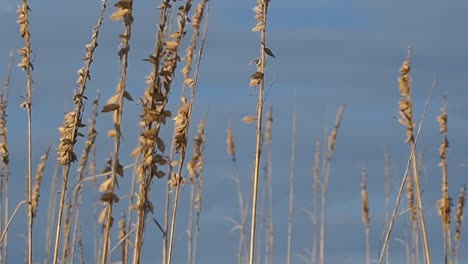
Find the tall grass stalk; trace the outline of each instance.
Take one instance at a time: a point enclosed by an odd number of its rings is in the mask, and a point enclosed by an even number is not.
[[[266,234],[265,255],[265,264],[274,264],[274,233],[273,210],[273,180],[272,157],[272,142],[273,114],[273,110],[271,105],[267,114],[266,130],[265,137],[266,143],[266,169],[266,186],[268,210],[267,217],[267,230]]]
[[[198,126],[198,132],[194,139],[194,149],[192,157],[187,166],[189,174],[189,181],[191,184],[191,192],[189,214],[189,222],[188,233],[189,237],[188,242],[188,255],[187,263],[190,264],[195,263],[195,258],[194,258],[196,250],[195,234],[198,228],[198,224],[194,224],[193,214],[196,213],[196,223],[198,223],[200,215],[201,209],[201,195],[203,180],[202,176],[204,165],[204,158],[203,153],[205,146],[205,120],[201,120]]]
[[[192,18],[193,34],[186,52],[185,59],[186,63],[182,71],[184,82],[181,93],[181,102],[177,115],[174,119],[175,123],[175,128],[172,141],[171,156],[175,153],[179,155],[179,161],[177,162],[178,170],[175,176],[180,178],[185,161],[188,134],[192,115],[192,111],[198,85],[198,77],[201,58],[201,54],[196,60],[196,70],[192,75],[192,64],[194,60],[194,55],[197,49],[197,45],[200,34],[200,24],[204,16],[207,0],[204,0],[198,4]],[[171,263],[173,248],[176,220],[181,184],[175,184],[175,194],[173,202],[173,208],[170,235],[170,241],[168,251],[168,263]],[[188,0],[183,9],[184,13],[179,13],[179,27],[178,32],[183,31],[187,21],[180,19],[183,15],[187,17],[192,3]],[[190,98],[188,101],[185,94],[188,87],[190,90]],[[174,162],[171,157],[171,170]],[[199,50],[203,52],[203,45]]]
[[[74,264],[74,258],[75,254],[76,244],[78,240],[78,230],[80,222],[81,208],[82,198],[82,194],[84,186],[84,179],[88,163],[90,153],[95,145],[95,141],[97,136],[96,121],[98,113],[99,101],[99,93],[93,102],[93,106],[92,117],[89,123],[88,133],[83,152],[80,159],[79,166],[77,170],[78,174],[78,182],[74,192],[73,201],[71,205],[74,209],[73,232],[71,242],[70,262]]]
[[[240,175],[239,168],[237,161],[236,151],[233,130],[229,123],[227,131],[227,137],[226,141],[228,154],[231,156],[232,163],[235,171],[235,176],[233,177],[234,183],[235,181],[239,209],[240,223],[235,223],[236,225],[233,229],[239,229],[240,236],[239,237],[239,241],[237,253],[237,263],[241,264],[248,260],[244,256],[244,252],[246,252],[246,224],[248,211],[248,206],[244,202],[244,197],[241,186],[241,179]]]
[[[10,176],[9,163],[10,159],[8,143],[7,120],[7,116],[8,100],[11,77],[13,67],[14,57],[13,52],[10,52],[9,64],[8,65],[7,72],[2,89],[0,92],[0,178],[0,205],[3,206],[3,210],[0,214],[2,216],[0,219],[0,230],[3,230],[4,224],[5,226],[9,218],[9,180]],[[5,236],[4,243],[0,244],[0,253],[2,257],[2,263],[7,264],[8,246],[8,231]]]
[[[318,217],[319,219],[318,211],[319,213],[320,190],[320,173],[321,155],[320,148],[321,150],[320,141],[316,141],[316,148],[314,156],[313,179],[313,198],[312,221],[312,232],[313,230],[312,239],[311,264],[315,264],[317,260],[317,250],[319,243],[319,224]]]
[[[78,70],[78,78],[77,82],[78,88],[75,90],[73,100],[75,105],[75,109],[65,114],[63,126],[59,128],[60,136],[60,141],[59,146],[57,149],[57,159],[59,164],[63,166],[63,179],[56,226],[54,251],[53,258],[53,264],[57,264],[59,258],[58,254],[62,229],[62,219],[65,202],[65,198],[68,187],[68,180],[72,163],[76,161],[77,157],[74,151],[74,146],[77,140],[78,135],[80,135],[79,128],[83,127],[82,118],[86,96],[85,95],[88,80],[90,80],[90,69],[94,58],[94,54],[97,47],[97,41],[99,32],[98,30],[102,22],[102,18],[100,18],[98,24],[99,25],[93,33],[91,42],[86,45],[86,54],[84,58],[84,66]],[[101,15],[102,17],[106,6],[107,0],[103,0],[101,6]]]
[[[327,199],[328,189],[328,184],[331,171],[331,162],[334,152],[336,140],[341,123],[344,110],[344,106],[340,106],[337,113],[333,130],[328,137],[327,143],[328,143],[325,161],[323,178],[321,187],[321,206],[320,237],[320,252],[319,256],[320,264],[325,264],[325,228]]]
[[[264,78],[266,66],[266,59],[267,51],[272,54],[266,45],[266,34],[267,20],[269,0],[257,0],[257,5],[254,9],[255,15],[257,22],[256,26],[252,30],[255,32],[260,32],[260,57],[257,61],[257,70],[252,76],[249,86],[258,87],[257,114],[256,145],[255,158],[252,199],[252,205],[250,237],[249,262],[250,264],[254,264],[255,256],[256,227],[257,213],[257,202],[259,179],[260,164],[261,158],[262,136],[263,109],[264,101],[264,87],[265,85]]]
[[[365,167],[363,167],[362,172],[361,194],[362,202],[362,219],[365,229],[365,237],[366,259],[366,264],[370,264],[371,263],[370,256],[370,221],[369,202],[367,186],[367,171]]]
[[[396,218],[398,213],[398,209],[401,201],[409,173],[410,167],[412,163],[413,157],[415,154],[415,148],[418,142],[420,134],[421,133],[432,96],[432,93],[434,89],[436,84],[436,79],[433,82],[426,101],[421,120],[418,126],[417,131],[414,137],[414,144],[411,145],[411,151],[408,159],[406,165],[402,180],[400,184],[399,189],[392,212],[389,223],[386,228],[383,244],[379,254],[378,261],[379,264],[382,263],[384,255],[388,248],[388,246],[393,229]]]
[[[385,199],[385,225],[389,225],[390,209],[390,190],[391,192],[390,185],[390,165],[389,163],[390,159],[389,154],[385,151],[384,158],[384,179]],[[389,263],[389,252],[388,247],[385,252],[385,259],[386,263]]]
[[[411,158],[413,173],[413,178],[416,204],[418,211],[417,213],[418,217],[424,252],[426,264],[430,264],[431,260],[426,230],[420,186],[420,176],[419,174],[416,156],[414,152],[415,146],[414,130],[413,111],[411,91],[410,61],[409,63],[410,53],[407,58],[403,63],[400,69],[401,76],[399,78],[399,83],[400,97],[399,106],[401,118],[398,120],[402,125],[406,127],[406,141],[409,145],[412,153]]]
[[[447,137],[447,125],[448,121],[447,106],[446,97],[444,97],[444,103],[441,109],[441,114],[436,118],[440,125],[440,132],[442,135],[442,140],[439,151],[440,161],[438,165],[442,168],[442,185],[441,183],[442,198],[438,201],[439,209],[439,215],[441,219],[442,223],[443,236],[444,252],[445,263],[452,263],[452,247],[451,240],[452,242],[451,231],[451,214],[452,200],[449,195],[448,184],[447,154],[447,149],[449,145]]]
[[[32,146],[33,148],[32,139],[32,84],[33,86],[32,72],[34,68],[32,62],[31,56],[32,52],[31,41],[31,35],[29,29],[29,13],[30,9],[28,0],[23,0],[17,11],[18,17],[17,23],[19,24],[21,38],[23,38],[25,43],[24,47],[18,50],[18,51],[21,56],[21,61],[18,65],[26,74],[26,96],[25,101],[20,105],[27,110],[27,127],[28,134],[27,138],[28,154],[28,166],[26,184],[27,188],[26,193],[28,205],[28,215],[27,213],[28,221],[28,246],[27,263],[32,264],[33,244],[33,220],[32,191]]]
[[[183,31],[178,31],[171,35],[169,40],[165,42],[166,31],[169,24],[168,20],[168,13],[172,6],[169,0],[164,0],[159,7],[160,11],[160,19],[154,52],[149,56],[148,60],[152,67],[150,74],[146,78],[147,87],[140,101],[143,107],[141,114],[140,127],[142,128],[142,132],[139,138],[139,144],[132,153],[133,158],[141,157],[141,164],[138,165],[137,170],[139,188],[139,192],[136,196],[136,203],[132,206],[137,212],[136,228],[135,232],[134,245],[133,263],[138,264],[141,260],[141,251],[143,243],[144,230],[148,213],[154,211],[153,205],[149,198],[150,189],[154,177],[159,178],[163,177],[167,174],[158,168],[169,163],[166,157],[162,156],[166,149],[164,140],[159,137],[160,130],[162,125],[166,124],[166,119],[171,116],[171,112],[165,109],[169,99],[169,95],[179,56],[178,55],[179,45],[183,35]],[[168,255],[168,242],[167,238],[168,214],[166,214],[163,232],[163,242],[162,263],[166,264]],[[171,174],[167,178],[172,179]],[[185,17],[180,18],[185,20]]]
[[[294,108],[292,116],[292,136],[291,149],[290,172],[290,178],[289,185],[290,183],[289,196],[289,201],[288,224],[287,247],[287,256],[286,263],[289,264],[291,263],[291,258],[292,236],[293,215],[294,211],[294,185],[295,173],[296,151],[296,147],[297,125],[297,113],[296,104],[294,104]]]
[[[456,244],[454,250],[454,263],[457,264],[459,263],[460,253],[460,246],[462,229],[463,217],[465,202],[465,193],[466,189],[465,185],[461,188],[460,192],[456,211],[456,224],[455,235],[454,239]]]
[[[121,66],[119,81],[116,88],[115,94],[107,101],[107,105],[103,107],[102,112],[109,112],[113,113],[114,130],[108,131],[108,136],[114,139],[111,173],[110,178],[103,182],[100,188],[100,192],[103,192],[101,199],[105,206],[100,216],[105,214],[104,218],[100,218],[100,222],[105,221],[104,228],[104,235],[103,239],[101,263],[107,264],[109,256],[110,236],[112,224],[114,222],[113,211],[113,204],[118,202],[119,198],[115,193],[115,188],[118,184],[117,175],[124,177],[123,167],[120,162],[119,155],[122,133],[121,127],[124,103],[125,100],[133,101],[132,97],[126,89],[128,62],[128,57],[130,49],[130,42],[132,31],[132,25],[134,20],[133,15],[133,0],[120,0],[114,5],[118,8],[111,16],[111,20],[122,20],[124,25],[124,33],[118,36],[121,40],[120,47],[118,54]]]

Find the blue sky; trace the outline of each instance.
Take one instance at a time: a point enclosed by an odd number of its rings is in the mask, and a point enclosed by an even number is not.
[[[364,231],[361,220],[360,181],[362,164],[367,166],[370,194],[372,257],[376,257],[383,228],[384,189],[383,177],[385,149],[390,155],[393,200],[409,151],[404,142],[404,129],[396,121],[398,96],[397,83],[398,69],[406,55],[408,46],[413,46],[413,84],[415,115],[419,119],[433,79],[437,81],[419,147],[425,158],[425,174],[423,179],[424,201],[428,221],[430,242],[435,262],[440,262],[441,250],[440,222],[434,205],[440,194],[440,169],[437,165],[440,137],[436,120],[444,93],[448,93],[449,129],[449,166],[451,195],[457,197],[459,188],[466,182],[467,169],[460,165],[468,158],[466,138],[468,127],[466,120],[468,89],[468,36],[466,32],[468,4],[463,1],[353,1],[287,1],[271,0],[268,29],[268,45],[277,57],[268,61],[267,82],[272,85],[266,104],[274,108],[273,160],[276,263],[284,262],[286,251],[288,180],[291,136],[291,117],[294,103],[298,112],[295,213],[293,232],[293,253],[303,253],[303,249],[311,247],[311,221],[301,210],[312,206],[312,164],[315,140],[323,140],[324,128],[332,126],[337,108],[344,103],[346,108],[333,162],[330,183],[327,223],[327,254],[329,263],[364,263]],[[205,188],[199,248],[199,263],[235,263],[238,233],[231,232],[232,225],[226,218],[238,216],[235,187],[231,179],[234,172],[225,149],[225,130],[230,119],[236,138],[244,190],[249,190],[248,183],[253,164],[255,128],[240,121],[242,116],[254,114],[256,98],[248,86],[249,76],[255,70],[247,64],[258,55],[259,35],[250,31],[254,24],[252,8],[255,4],[254,0],[233,1],[213,0],[209,20],[209,29],[200,77],[200,85],[194,116],[195,123],[208,113]],[[58,141],[57,127],[62,123],[64,113],[73,107],[71,100],[76,74],[98,12],[99,1],[67,1],[45,0],[31,3],[31,29],[35,68],[33,93],[35,161],[39,161],[40,154],[51,144],[55,147]],[[158,1],[135,1],[135,21],[131,47],[128,89],[136,99],[145,89],[144,77],[149,71],[148,64],[141,61],[152,51]],[[19,108],[25,85],[24,74],[16,68],[12,77],[8,123],[14,194],[13,203],[23,199],[26,152],[26,114]],[[118,76],[117,50],[121,25],[108,19],[110,7],[103,28],[87,94],[92,99],[99,90],[104,100],[113,94]],[[9,51],[18,49],[22,44],[16,24],[15,1],[0,0],[0,76],[6,72]],[[128,103],[125,108],[123,153],[129,153],[137,143],[139,105]],[[104,135],[111,126],[111,117],[102,113],[98,120],[98,167],[103,168],[105,159],[112,150],[110,139]],[[186,208],[182,205],[176,240],[175,263],[185,263],[185,246]],[[24,252],[24,222],[20,218],[11,228],[15,232],[10,241],[18,250],[12,251],[10,260],[22,261]],[[155,229],[148,228],[144,251],[144,260],[159,259],[160,235]],[[48,175],[44,180],[42,205],[36,226],[44,226],[53,164],[49,163]],[[161,217],[164,182],[156,181],[153,188],[156,217]],[[391,240],[391,257],[397,264],[405,255],[403,248],[397,241]],[[405,238],[402,230],[406,217],[397,219],[395,238]],[[93,223],[92,211],[84,214],[84,223]],[[37,228],[35,236],[43,240],[44,230]],[[35,258],[40,261],[43,250],[39,248],[35,250]],[[93,245],[89,244],[85,248],[91,257]],[[132,162],[128,156],[122,156],[125,165]],[[123,195],[127,192],[125,183],[119,193]],[[183,191],[184,202],[188,197],[188,188]]]

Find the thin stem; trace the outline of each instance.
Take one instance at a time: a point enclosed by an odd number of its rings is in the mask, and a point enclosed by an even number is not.
[[[294,104],[294,109],[292,119],[292,144],[290,166],[290,179],[289,202],[289,214],[288,227],[287,250],[287,259],[286,263],[289,264],[291,263],[291,257],[292,235],[292,224],[293,220],[294,202],[294,185],[295,169],[296,147],[296,139],[297,129],[296,131],[297,126],[296,122],[297,118],[297,113],[296,104]]]
[[[257,113],[256,145],[254,170],[253,181],[251,219],[249,261],[250,264],[254,264],[255,256],[256,223],[257,213],[257,202],[259,179],[259,175],[261,158],[262,136],[263,109],[264,101],[264,77],[266,65],[266,55],[265,51],[266,47],[266,30],[268,10],[268,1],[258,1],[258,7],[262,8],[261,13],[263,20],[258,22],[263,24],[261,31],[260,60],[260,64],[257,72],[260,72],[262,76],[259,81],[258,88]]]
[[[410,156],[408,159],[404,174],[399,189],[392,214],[390,220],[389,224],[387,226],[383,245],[381,250],[379,254],[378,263],[381,264],[384,256],[387,249],[390,238],[393,228],[394,223],[396,219],[398,213],[398,209],[403,195],[404,189],[408,174],[410,165],[415,154],[415,148],[417,145],[419,138],[421,132],[425,121],[425,117],[427,113],[430,101],[432,97],[432,93],[435,86],[435,80],[434,80],[427,99],[422,116],[421,121],[418,127],[415,139],[411,145],[411,151]]]

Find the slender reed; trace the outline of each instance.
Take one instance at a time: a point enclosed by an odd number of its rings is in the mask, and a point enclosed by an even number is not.
[[[387,250],[390,238],[397,215],[399,206],[403,195],[405,185],[407,181],[408,176],[410,167],[414,156],[415,156],[415,148],[418,142],[420,134],[424,125],[425,117],[427,113],[432,96],[432,93],[434,89],[436,84],[436,79],[433,82],[427,99],[425,105],[421,120],[421,122],[419,123],[416,135],[414,138],[414,143],[411,147],[410,155],[407,161],[404,173],[402,178],[397,196],[393,210],[390,219],[389,223],[386,228],[383,245],[380,251],[378,259],[379,264],[383,261],[384,254]]]
[[[126,247],[127,227],[125,211],[122,211],[121,215],[121,219],[119,222],[119,232],[118,236],[120,240],[124,240],[124,241],[121,245],[121,262],[122,264],[126,264],[128,259],[128,247]]]
[[[155,48],[153,54],[149,56],[148,62],[152,65],[152,72],[146,77],[147,83],[147,87],[143,96],[140,100],[143,107],[142,111],[140,115],[141,119],[140,124],[142,132],[139,138],[139,144],[132,153],[132,157],[136,158],[141,155],[142,163],[138,165],[137,170],[139,188],[139,192],[136,196],[136,203],[132,206],[137,212],[137,218],[134,245],[133,264],[139,264],[141,260],[141,251],[143,243],[143,238],[147,214],[153,211],[153,205],[149,199],[149,195],[153,177],[162,178],[167,174],[159,169],[159,167],[168,164],[168,159],[162,156],[166,149],[164,141],[159,136],[160,130],[162,125],[166,124],[166,119],[171,116],[171,112],[166,107],[171,86],[178,60],[178,48],[184,31],[179,31],[173,34],[171,40],[165,41],[165,34],[168,23],[168,13],[172,6],[169,0],[164,0],[159,7],[160,11],[160,20]],[[167,263],[167,234],[168,216],[167,214],[163,235],[163,253],[162,251],[163,264]],[[181,19],[185,20],[185,16]]]
[[[419,233],[417,211],[417,206],[415,205],[414,186],[413,182],[412,177],[407,177],[406,182],[406,189],[408,204],[408,209],[410,213],[410,218],[412,226],[411,233],[412,234],[411,239],[411,245],[408,240],[408,244],[410,251],[411,263],[414,263],[419,257],[418,253],[419,245]]]
[[[74,152],[74,145],[76,144],[77,138],[80,135],[79,128],[86,126],[82,122],[82,118],[86,96],[85,95],[88,80],[90,80],[90,69],[94,59],[94,54],[98,45],[97,42],[100,28],[102,24],[104,14],[107,4],[107,0],[102,0],[101,7],[101,12],[97,24],[93,30],[93,32],[90,43],[86,45],[86,53],[84,59],[85,62],[83,67],[78,70],[77,89],[75,90],[73,100],[75,105],[75,109],[67,113],[64,118],[64,125],[58,129],[61,136],[59,146],[57,149],[57,159],[59,164],[63,166],[63,178],[59,208],[56,226],[53,264],[57,264],[58,260],[58,253],[60,245],[60,241],[62,228],[62,218],[65,202],[65,196],[67,192],[71,163],[75,162],[78,158]]]
[[[411,150],[415,149],[414,127],[412,99],[411,93],[410,58],[411,53],[409,52],[407,59],[403,63],[400,69],[399,85],[400,97],[399,103],[400,117],[399,121],[406,129],[406,141],[410,146]],[[413,176],[416,205],[418,210],[418,215],[419,225],[421,229],[422,240],[426,264],[430,264],[431,260],[425,223],[422,201],[422,197],[420,189],[420,176],[418,170],[417,162],[415,153],[412,151],[411,161],[413,170]]]
[[[120,71],[120,77],[116,89],[115,94],[107,101],[107,105],[103,107],[102,112],[113,112],[113,117],[114,129],[109,131],[107,135],[114,139],[111,174],[109,178],[101,184],[100,191],[104,193],[101,197],[101,201],[105,204],[103,209],[106,213],[105,219],[99,219],[105,221],[101,260],[101,264],[107,264],[109,255],[108,251],[110,243],[111,229],[114,220],[113,213],[113,204],[118,202],[119,198],[115,193],[115,188],[118,184],[117,174],[123,178],[124,174],[123,166],[120,164],[119,155],[122,133],[121,127],[124,103],[125,99],[133,101],[132,97],[126,89],[128,62],[128,57],[130,49],[130,42],[132,30],[132,24],[134,20],[133,15],[133,0],[120,0],[115,5],[117,9],[111,16],[111,20],[122,20],[124,25],[124,33],[118,36],[121,40],[120,47],[118,54],[121,66]]]
[[[344,110],[344,106],[340,106],[337,113],[333,130],[328,137],[328,142],[327,151],[325,159],[325,166],[324,170],[322,186],[321,191],[321,210],[320,233],[320,253],[319,257],[320,261],[320,264],[325,264],[325,223],[327,199],[328,187],[329,178],[331,171],[331,162],[334,152],[336,140],[341,123]]]
[[[202,175],[204,164],[204,160],[203,151],[205,147],[205,120],[201,120],[198,126],[198,132],[194,139],[194,149],[192,157],[190,161],[188,162],[187,167],[189,174],[189,181],[191,184],[191,192],[189,214],[188,241],[188,245],[187,264],[194,264],[196,260],[194,257],[197,249],[195,246],[196,244],[194,236],[198,228],[197,224],[194,224],[193,215],[195,212],[197,218],[196,222],[198,223],[200,215],[201,209],[201,202],[202,180]],[[195,193],[195,188],[197,189],[196,194]]]
[[[99,94],[93,102],[93,114],[88,131],[88,137],[85,143],[85,147],[80,159],[77,171],[78,173],[78,182],[74,192],[73,199],[70,205],[72,208],[72,214],[74,214],[73,227],[73,232],[71,240],[71,250],[70,254],[71,262],[72,264],[75,254],[75,247],[77,236],[80,214],[81,192],[83,187],[82,181],[85,174],[85,170],[87,165],[89,152],[90,152],[96,136],[95,125],[97,114],[97,106],[99,98]],[[83,93],[86,88],[86,83],[89,78],[91,65],[94,59],[94,55],[98,44],[98,39],[100,30],[103,23],[105,12],[107,8],[107,0],[102,0],[98,17],[96,24],[93,28],[90,43],[86,44],[86,52],[83,60],[85,61],[84,65],[78,72],[79,76],[77,83],[80,87],[80,92],[75,94],[74,96],[83,97]],[[69,237],[70,229],[65,230],[64,236]],[[69,247],[68,243],[64,243],[63,249],[65,249]],[[74,100],[79,100],[78,97]],[[80,111],[82,111],[81,107]]]
[[[80,221],[81,207],[82,194],[84,186],[84,182],[83,182],[85,175],[90,153],[95,144],[95,141],[97,136],[96,125],[96,121],[98,113],[99,101],[99,93],[93,102],[93,107],[92,116],[89,125],[87,139],[84,145],[83,153],[80,158],[79,165],[77,170],[78,174],[78,182],[74,192],[73,199],[73,203],[70,205],[74,208],[73,233],[71,243],[70,262],[74,263],[75,250],[78,236],[78,229]],[[69,234],[65,234],[66,236]]]
[[[294,188],[295,170],[296,148],[297,124],[297,113],[296,104],[294,104],[294,108],[292,118],[292,135],[290,169],[290,178],[289,201],[288,224],[287,252],[287,256],[286,263],[289,264],[291,263],[291,258],[292,236],[292,227],[294,207]]]
[[[362,219],[365,229],[365,237],[366,257],[366,264],[370,264],[370,224],[369,203],[367,185],[367,171],[365,167],[363,167],[362,172],[361,194],[362,202]]]
[[[175,153],[179,155],[179,161],[175,163],[179,166],[175,177],[178,178],[182,173],[183,166],[185,161],[188,131],[192,114],[192,110],[198,85],[198,76],[201,56],[197,58],[197,64],[194,77],[191,77],[191,72],[193,57],[197,47],[197,44],[200,33],[200,23],[203,18],[206,5],[208,1],[204,0],[198,4],[195,11],[192,19],[193,35],[186,53],[185,59],[186,63],[182,71],[184,78],[184,85],[182,86],[181,101],[177,116],[174,118],[175,126],[173,142],[173,147],[170,154]],[[179,197],[181,184],[177,184],[172,187],[175,187],[175,192],[172,209],[173,208],[170,231],[170,241],[168,251],[168,263],[170,264],[172,260],[173,245]],[[188,16],[189,10],[190,12],[191,1],[187,0],[182,13],[179,11],[179,28],[176,34],[177,34],[183,30],[187,21],[180,19],[183,16]],[[185,90],[188,86],[191,90],[190,100],[187,102],[185,95]],[[174,161],[171,160],[170,170],[172,170]],[[169,175],[174,179],[171,172]]]
[[[273,117],[273,110],[271,105],[267,113],[267,117],[265,137],[266,143],[266,163],[267,161],[266,170],[266,188],[268,203],[267,224],[267,228],[265,250],[265,264],[274,264],[274,233],[273,210],[273,180],[272,157],[272,139]]]
[[[3,225],[6,224],[9,218],[9,178],[10,174],[9,165],[9,156],[7,124],[7,113],[9,90],[14,57],[11,51],[6,77],[1,91],[0,92],[0,186],[0,204],[4,210],[0,214],[3,218],[0,218],[0,230],[3,230]],[[7,264],[8,244],[8,233],[7,231],[4,241],[0,246],[0,253],[2,257],[2,263]]]
[[[312,221],[312,228],[313,232],[312,237],[312,243],[311,264],[315,264],[317,260],[317,248],[319,244],[319,225],[318,218],[320,195],[320,173],[321,155],[320,148],[321,150],[320,142],[316,140],[316,148],[314,156],[313,179],[313,198]]]
[[[264,87],[265,85],[264,78],[266,66],[266,57],[267,53],[272,54],[271,50],[266,47],[266,31],[268,10],[269,0],[257,0],[257,6],[254,7],[255,17],[257,24],[251,31],[260,32],[260,58],[256,59],[257,67],[256,72],[251,76],[250,87],[258,87],[257,111],[257,115],[256,119],[257,123],[256,136],[256,143],[255,160],[253,180],[253,188],[251,221],[249,259],[249,263],[253,264],[255,259],[255,252],[257,209],[257,199],[258,193],[259,175],[261,156],[262,134],[263,111],[264,97]]]
[[[59,179],[59,171],[60,167],[57,162],[52,178],[51,191],[50,189],[49,200],[48,209],[47,224],[45,240],[46,241],[44,259],[44,263],[51,263],[51,257],[52,237],[53,233],[52,231],[54,224],[56,208],[57,196],[57,186]]]
[[[385,151],[384,158],[384,179],[385,199],[385,225],[389,225],[390,209],[390,167],[389,162],[390,158],[388,153],[386,152]],[[388,247],[385,252],[385,259],[386,263],[389,263],[389,252]]]
[[[246,230],[247,212],[248,208],[246,204],[244,204],[244,196],[242,192],[241,183],[241,179],[237,162],[235,143],[234,137],[233,130],[230,123],[227,130],[227,137],[226,141],[227,147],[227,151],[231,158],[236,174],[233,179],[236,185],[240,218],[240,223],[234,228],[239,229],[240,234],[239,241],[237,257],[237,263],[240,264],[245,262],[246,260],[243,253],[247,250],[245,249],[246,239]]]
[[[459,263],[460,251],[460,245],[462,228],[463,218],[463,214],[465,203],[465,194],[466,188],[467,187],[463,186],[460,191],[456,212],[456,226],[454,239],[456,244],[454,250],[454,263],[457,264]]]
[[[444,255],[445,263],[452,263],[451,254],[452,256],[451,235],[451,214],[452,200],[449,194],[448,186],[447,163],[447,149],[449,145],[447,137],[447,124],[448,120],[447,107],[446,97],[444,97],[444,103],[441,109],[441,114],[437,117],[440,127],[440,132],[442,135],[442,140],[439,151],[440,161],[438,165],[441,167],[442,171],[442,186],[441,184],[442,198],[438,202],[439,209],[438,212],[442,222],[443,237],[444,245]]]
[[[18,65],[22,70],[26,72],[27,79],[26,88],[26,100],[20,105],[27,110],[28,138],[28,169],[26,183],[27,188],[28,216],[28,246],[27,263],[32,264],[33,244],[33,218],[34,213],[32,203],[32,129],[32,84],[33,86],[32,72],[34,68],[32,62],[31,53],[32,55],[31,41],[31,37],[29,29],[29,14],[30,8],[27,0],[23,0],[21,5],[17,9],[18,18],[17,22],[20,27],[20,33],[25,42],[25,46],[19,49],[18,51],[21,57],[21,61]]]

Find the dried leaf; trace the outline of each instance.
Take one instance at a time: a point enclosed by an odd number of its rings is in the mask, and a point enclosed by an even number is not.
[[[243,122],[247,124],[249,124],[254,122],[258,119],[254,116],[246,116],[242,119],[242,123]]]
[[[275,58],[275,56],[272,51],[268,48],[265,47],[264,50],[266,54],[274,58]]]
[[[117,131],[115,130],[110,130],[107,132],[107,136],[111,138],[115,138],[117,135]]]
[[[127,14],[129,10],[127,9],[120,9],[118,10],[112,14],[110,18],[112,19],[110,20],[117,20],[121,19]]]
[[[104,192],[108,190],[110,190],[110,189],[112,182],[112,178],[109,178],[107,179],[101,184],[99,188],[99,192]]]
[[[115,104],[106,104],[108,105],[104,106],[102,110],[100,111],[104,113],[114,111],[118,109],[119,107],[119,105]]]
[[[104,207],[100,214],[99,219],[98,217],[98,222],[101,223],[104,221],[107,215],[108,207]]]
[[[133,101],[133,99],[129,92],[125,90],[123,95],[127,100],[132,101]]]
[[[103,202],[112,203],[116,203],[119,201],[119,197],[114,193],[111,193],[107,192],[109,193],[105,193],[101,196],[100,200]]]
[[[122,178],[124,175],[124,169],[122,164],[121,166],[120,162],[117,166],[117,171],[116,169],[117,174],[121,176]]]

